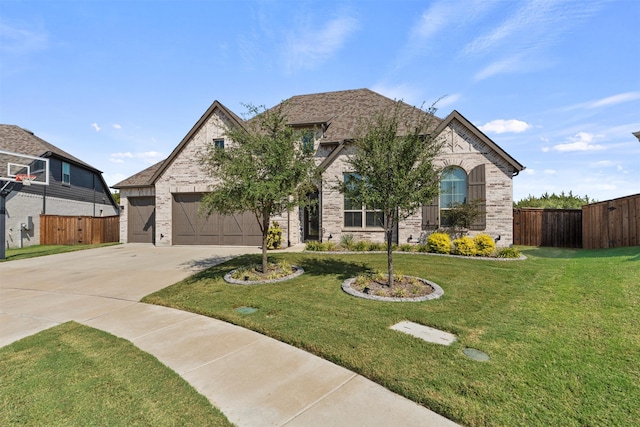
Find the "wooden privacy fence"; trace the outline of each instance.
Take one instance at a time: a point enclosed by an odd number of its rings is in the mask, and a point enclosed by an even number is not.
[[[596,203],[584,206],[582,210],[583,218],[583,247],[588,249],[605,248],[640,245],[640,194]]]
[[[515,208],[513,214],[513,226],[514,244],[518,245],[533,246],[567,247],[572,248],[578,248],[582,247],[582,209],[551,209],[529,208]]]
[[[72,216],[40,215],[40,244],[55,245],[96,244],[115,242],[119,242],[119,216],[98,217],[82,216]]]
[[[630,246],[640,246],[640,194],[634,195],[586,205],[579,209],[556,209],[518,208],[514,209],[513,229],[514,241],[515,245],[561,247],[594,249]]]

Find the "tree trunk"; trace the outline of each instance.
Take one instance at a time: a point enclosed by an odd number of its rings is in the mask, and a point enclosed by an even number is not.
[[[262,213],[262,271],[266,274],[268,270],[267,251],[267,238],[269,227],[269,222],[270,218],[269,213],[266,209]]]
[[[392,289],[394,282],[394,273],[393,269],[392,250],[392,239],[393,227],[389,225],[385,231],[387,243],[387,251],[388,273],[388,287]]]

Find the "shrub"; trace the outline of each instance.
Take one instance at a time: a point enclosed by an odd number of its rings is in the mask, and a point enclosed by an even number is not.
[[[354,251],[361,252],[365,252],[370,250],[371,242],[365,240],[354,242],[352,250]]]
[[[281,247],[282,243],[282,230],[280,227],[278,222],[274,221],[271,226],[268,230],[266,240],[267,249],[276,249]]]
[[[475,245],[474,240],[469,237],[465,236],[453,241],[454,247],[454,253],[458,255],[468,256],[472,256],[476,254],[476,249]]]
[[[420,244],[416,246],[415,251],[422,253],[430,252],[429,247],[426,243],[424,244]]]
[[[449,254],[451,251],[451,240],[448,234],[442,233],[436,232],[438,233],[433,233],[428,237],[427,242],[428,251],[438,253],[445,254]]]
[[[326,247],[322,242],[316,241],[307,241],[305,247],[306,251],[325,251]]]
[[[480,256],[490,256],[494,253],[496,248],[494,240],[489,235],[485,234],[481,234],[476,236],[475,236],[473,240],[475,244],[476,250],[476,254]]]
[[[413,252],[416,247],[416,246],[406,243],[405,244],[401,244],[398,248],[399,251],[404,252]]]
[[[329,251],[331,252],[336,250],[337,249],[337,245],[333,242],[331,241],[327,241],[327,242],[323,244],[324,248],[325,251]]]
[[[386,251],[387,249],[386,243],[378,242],[371,242],[370,241],[368,250],[371,251]]]
[[[355,243],[355,238],[353,234],[342,234],[341,236],[341,240],[340,242],[341,246],[348,250],[352,250]]]
[[[521,257],[521,253],[516,249],[511,247],[506,247],[499,250],[498,249],[497,256],[499,258],[519,258]]]

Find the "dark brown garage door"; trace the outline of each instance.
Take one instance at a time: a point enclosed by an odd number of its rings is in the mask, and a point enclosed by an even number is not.
[[[128,216],[128,242],[133,243],[154,243],[155,239],[155,197],[132,197],[128,199],[129,203]]]
[[[261,245],[261,233],[257,222],[253,213],[246,213],[227,216],[212,214],[208,217],[199,214],[201,194],[190,194],[181,193],[173,195],[172,219],[173,239],[173,245],[223,245],[256,246]]]

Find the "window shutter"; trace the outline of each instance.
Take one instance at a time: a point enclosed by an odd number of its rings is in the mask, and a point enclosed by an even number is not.
[[[429,205],[423,205],[422,210],[422,230],[436,230],[439,226],[439,205],[438,201],[439,197],[435,197]]]
[[[470,227],[471,230],[484,230],[486,227],[486,193],[485,170],[485,165],[483,164],[474,168],[468,175],[467,201],[470,202],[478,201],[480,202],[478,206],[482,212],[481,214]]]

